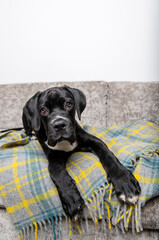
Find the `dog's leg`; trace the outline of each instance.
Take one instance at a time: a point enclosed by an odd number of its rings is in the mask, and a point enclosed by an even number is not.
[[[119,200],[126,202],[130,204],[134,204],[136,203],[138,199],[138,195],[140,194],[141,190],[138,182],[130,171],[123,166],[111,151],[110,151],[105,143],[96,137],[92,135],[87,133],[78,125],[77,126],[78,129],[77,134],[78,132],[77,139],[79,144],[79,148],[80,148],[85,151],[89,151],[97,155],[101,162],[107,174],[115,189],[116,194]]]
[[[33,133],[32,135],[32,128],[29,121],[28,120],[26,114],[23,112],[22,118],[23,124],[25,130],[25,134],[26,132],[27,136],[32,137]]]
[[[50,176],[52,180],[56,186],[58,190],[59,195],[65,212],[72,220],[73,217],[76,221],[76,217],[77,219],[79,214],[80,217],[83,208],[84,206],[84,202],[76,186],[75,182],[70,176],[66,170],[65,163],[61,159],[57,159],[55,160],[51,159],[49,162],[49,170]]]
[[[66,170],[66,165],[65,165],[67,160],[68,154],[56,151],[53,152],[49,150],[42,144],[43,145],[43,149],[46,155],[49,162],[48,171],[49,169],[50,176],[52,180],[57,188],[62,205],[65,212],[71,219],[77,220],[81,215],[84,205],[84,201],[81,196],[76,186],[75,182],[71,177]]]

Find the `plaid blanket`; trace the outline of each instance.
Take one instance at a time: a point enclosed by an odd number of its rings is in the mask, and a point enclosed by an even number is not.
[[[159,194],[159,124],[151,121],[138,121],[126,125],[122,127],[98,128],[87,126],[83,126],[86,131],[102,139],[114,153],[125,167],[132,171],[140,183],[142,191],[138,202],[134,207],[119,203],[114,193],[113,186],[108,184],[106,174],[97,157],[90,153],[85,153],[81,152],[75,153],[68,159],[67,168],[68,172],[74,179],[86,205],[84,216],[86,220],[86,230],[88,230],[87,218],[90,217],[98,224],[98,219],[103,219],[103,228],[106,228],[105,219],[107,219],[109,228],[111,228],[111,223],[122,228],[123,231],[128,228],[131,219],[132,224],[132,228],[138,231],[142,230],[141,221],[141,207],[145,205],[145,202]],[[66,217],[71,235],[73,226],[75,224],[80,234],[83,229],[82,223],[77,221],[73,224],[65,215],[56,188],[50,178],[48,171],[48,162],[44,154],[38,141],[29,139],[23,131],[9,131],[4,133],[0,133],[0,195],[14,225],[19,232],[19,239],[26,239],[37,238],[38,228],[47,239],[47,232],[46,223],[50,228],[54,239],[60,238],[62,231],[62,216]]]

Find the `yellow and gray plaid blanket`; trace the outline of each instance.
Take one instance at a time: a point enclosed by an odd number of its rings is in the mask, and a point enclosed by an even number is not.
[[[103,226],[106,227],[105,222],[107,218],[109,228],[111,228],[111,223],[122,228],[123,231],[128,228],[130,220],[132,223],[132,227],[138,231],[142,230],[140,215],[141,207],[145,205],[145,202],[159,194],[159,124],[151,121],[138,121],[120,127],[98,128],[87,126],[83,126],[86,131],[102,139],[114,153],[125,167],[132,171],[140,183],[142,191],[138,203],[134,206],[129,206],[119,203],[114,193],[113,186],[108,184],[105,172],[96,156],[90,153],[79,152],[72,155],[69,159],[67,165],[67,169],[69,173],[74,179],[83,198],[87,207],[84,215],[86,220],[90,216],[97,224],[99,219],[103,219]],[[48,169],[48,162],[37,140],[31,140],[25,135],[24,131],[9,131],[0,134],[0,195],[13,223],[19,232],[19,239],[31,239],[31,233],[37,240],[37,233],[39,228],[47,238],[47,231],[46,224],[49,225],[54,239],[60,238],[62,230],[61,217],[65,215],[58,195],[57,190],[49,176]],[[80,234],[82,231],[82,227],[79,222],[75,223]],[[72,222],[68,218],[68,225],[70,229],[70,234],[72,234]],[[32,231],[30,234],[30,227]]]

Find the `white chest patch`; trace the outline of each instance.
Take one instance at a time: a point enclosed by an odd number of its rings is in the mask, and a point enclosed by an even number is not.
[[[63,151],[68,152],[73,151],[77,146],[77,142],[75,142],[72,144],[68,141],[64,140],[60,142],[59,142],[53,147],[47,144],[49,143],[45,142],[48,147],[53,150]]]

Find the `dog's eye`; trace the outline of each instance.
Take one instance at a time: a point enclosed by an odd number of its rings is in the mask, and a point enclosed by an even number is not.
[[[66,109],[71,109],[72,107],[72,103],[70,102],[66,102],[66,106],[65,104]]]
[[[48,114],[48,109],[44,107],[42,108],[41,108],[40,112],[42,116],[47,116]]]

